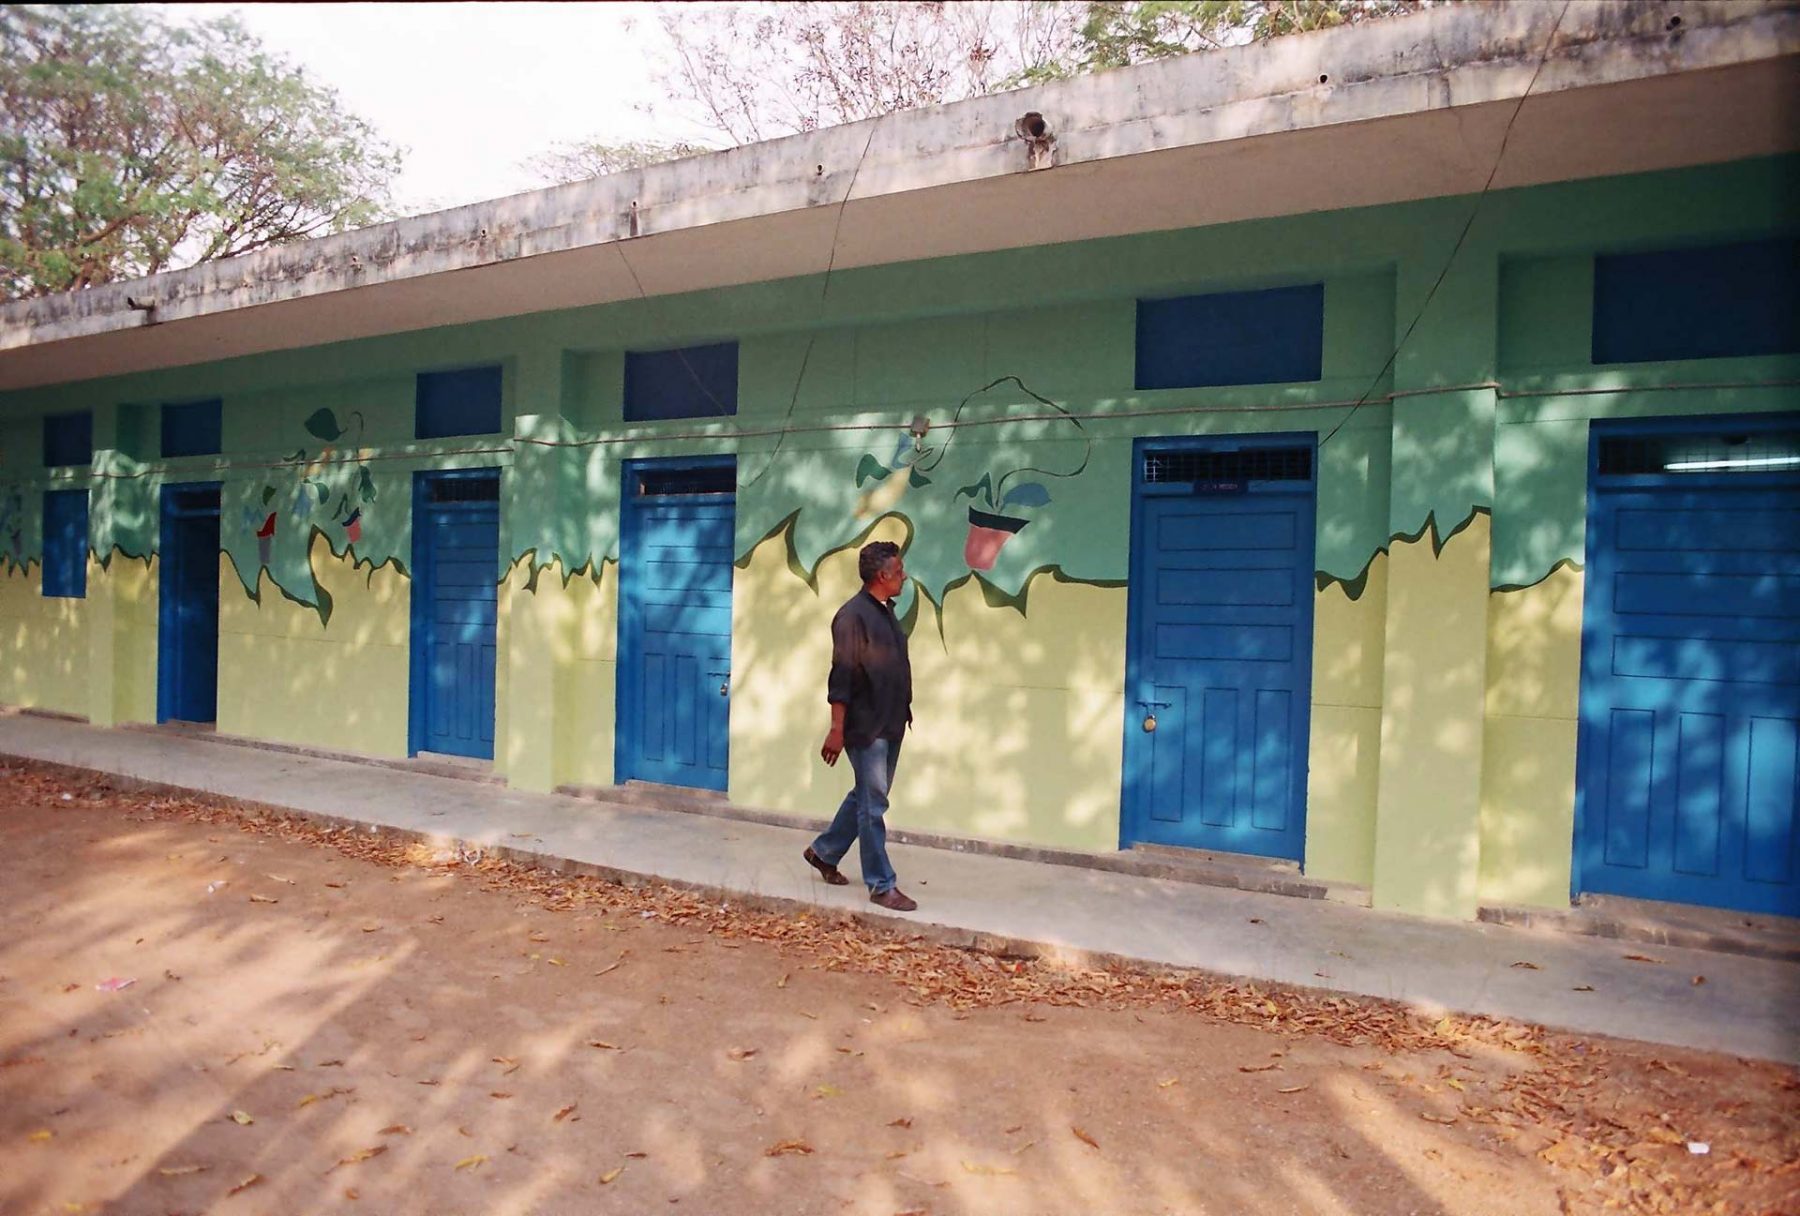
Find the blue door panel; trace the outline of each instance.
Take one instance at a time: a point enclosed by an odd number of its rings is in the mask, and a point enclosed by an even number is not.
[[[621,780],[642,780],[720,791],[727,787],[735,505],[729,494],[683,492],[679,479],[663,482],[671,491],[646,497],[626,495],[621,550],[621,610],[618,768]],[[628,464],[627,485],[635,487],[642,462]]]
[[[162,492],[159,589],[158,720],[208,723],[216,721],[220,542],[219,492],[217,483],[166,485]]]
[[[1303,857],[1306,756],[1310,692],[1314,496],[1311,481],[1260,483],[1244,493],[1211,495],[1140,485],[1134,510],[1124,840],[1296,859]]]
[[[1583,655],[1575,890],[1789,915],[1800,914],[1796,828],[1796,749],[1800,728],[1800,484],[1714,477],[1594,487],[1591,499]]]
[[[493,758],[499,550],[498,471],[470,473],[423,473],[416,476],[414,561],[415,565],[413,663],[415,696],[413,750],[486,759]]]

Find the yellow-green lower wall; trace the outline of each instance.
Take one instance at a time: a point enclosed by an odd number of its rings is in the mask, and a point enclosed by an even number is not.
[[[220,733],[390,758],[407,756],[410,612],[410,581],[391,564],[376,568],[333,553],[322,537],[316,536],[309,556],[317,582],[331,596],[332,610],[328,628],[315,608],[287,599],[263,572],[259,580],[260,602],[248,596],[229,558],[221,555],[217,729]]]
[[[88,669],[88,600],[76,598],[47,598],[42,595],[41,567],[35,563],[23,568],[8,563],[0,574],[0,624],[5,636],[4,658],[0,660],[0,703],[86,716],[89,710]],[[96,567],[90,562],[90,577]]]
[[[1566,906],[1569,898],[1575,791],[1583,572],[1564,564],[1534,586],[1492,592],[1489,608],[1485,741],[1482,771],[1480,897],[1482,904]]]
[[[974,580],[948,592],[941,612],[924,601],[909,642],[914,676],[914,729],[907,740],[896,785],[894,822],[910,829],[1091,850],[1118,847],[1126,596],[1124,589],[1063,582],[1040,572],[1024,588],[1024,609],[988,603]],[[825,556],[815,574],[816,589],[787,565],[785,536],[778,534],[762,542],[738,570],[734,588],[734,641],[730,795],[736,803],[830,816],[850,784],[844,765],[829,770],[817,754],[830,718],[825,699],[831,616],[858,588],[854,547]],[[868,538],[905,542],[905,524],[889,517]]]
[[[1378,553],[1371,562],[1357,597],[1351,598],[1349,586],[1333,580],[1314,599],[1314,641],[1305,856],[1306,873],[1322,879],[1365,885],[1372,881],[1379,765],[1385,616],[1387,608],[1387,555]]]

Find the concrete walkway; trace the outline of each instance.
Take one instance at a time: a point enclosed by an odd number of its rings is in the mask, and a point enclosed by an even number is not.
[[[1502,1016],[1562,1028],[1800,1064],[1800,964],[1474,923],[1444,923],[1309,900],[950,850],[896,846],[892,854],[903,885],[922,905],[912,917],[883,913],[869,905],[859,884],[837,889],[820,884],[799,857],[808,835],[794,829],[683,813],[629,808],[387,768],[300,756],[169,734],[95,729],[78,723],[15,715],[0,718],[0,754],[63,764],[304,812],[502,847],[529,859],[558,859],[763,899],[856,910],[955,940],[985,938],[1043,944],[1070,955],[1100,954],[1403,1001],[1424,1009]],[[893,815],[903,824],[907,808],[902,784]],[[1627,961],[1631,952],[1655,956],[1661,964]]]

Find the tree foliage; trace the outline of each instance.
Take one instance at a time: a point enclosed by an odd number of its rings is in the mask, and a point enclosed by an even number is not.
[[[673,98],[692,107],[699,122],[740,144],[992,92],[1067,51],[1087,6],[1066,3],[922,2],[871,3],[860,0],[818,0],[807,4],[664,5],[658,15],[672,51],[660,81]]]
[[[265,50],[230,17],[177,26],[146,8],[90,5],[60,7],[0,5],[0,295],[27,296],[81,288],[364,225],[381,218],[400,155],[343,106],[334,92],[309,81],[301,70]]]
[[[527,158],[521,166],[547,184],[558,184],[578,181],[705,153],[711,149],[704,145],[682,141],[642,140],[614,142],[591,139],[557,144],[547,151]]]
[[[671,98],[690,107],[699,122],[735,142],[746,143],[1034,83],[1291,34],[1400,15],[1447,0],[1141,0],[1077,3],[1066,0],[997,0],[963,3],[877,3],[819,0],[804,4],[664,5],[659,17],[672,51],[660,81]]]
[[[1089,2],[1069,56],[1029,68],[1020,77],[1025,81],[1051,79],[1152,61],[1202,51],[1220,49],[1280,37],[1408,14],[1430,6],[1433,0],[1139,0],[1135,2]]]

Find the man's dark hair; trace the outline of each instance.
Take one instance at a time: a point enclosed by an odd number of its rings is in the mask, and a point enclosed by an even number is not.
[[[885,541],[876,541],[865,545],[859,552],[859,572],[862,582],[866,585],[875,579],[890,560],[900,555],[900,548],[896,543]]]

